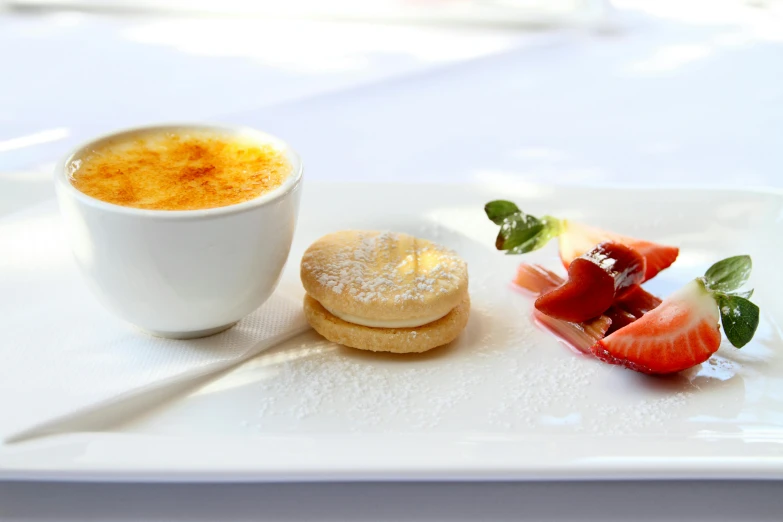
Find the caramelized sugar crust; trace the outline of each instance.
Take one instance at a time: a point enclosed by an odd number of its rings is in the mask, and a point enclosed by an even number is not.
[[[236,134],[207,131],[173,132],[169,130],[160,130],[107,142],[71,162],[68,167],[72,185],[87,195],[106,202],[129,207],[162,210],[192,210],[228,206],[253,199],[280,186],[290,173],[292,168],[283,151]]]

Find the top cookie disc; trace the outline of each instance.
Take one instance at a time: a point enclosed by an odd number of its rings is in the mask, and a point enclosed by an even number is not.
[[[411,326],[437,320],[456,307],[467,294],[468,278],[466,263],[453,251],[437,244],[405,234],[373,231],[341,231],[324,236],[311,245],[304,254],[301,265],[301,279],[307,293],[318,301],[329,311],[347,320],[370,326]]]

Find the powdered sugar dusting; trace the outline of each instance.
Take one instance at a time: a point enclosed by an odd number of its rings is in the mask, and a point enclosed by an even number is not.
[[[426,241],[418,240],[406,235],[389,232],[363,232],[355,243],[344,245],[315,260],[316,255],[309,251],[304,255],[302,263],[303,267],[312,271],[317,283],[337,294],[347,293],[361,303],[381,302],[402,305],[410,301],[424,302],[426,295],[447,293],[456,289],[465,274],[465,264],[455,252]]]
[[[624,435],[653,426],[660,426],[685,406],[693,392],[675,392],[662,395],[654,399],[642,399],[633,403],[631,407],[622,404],[605,404],[597,407],[598,418],[593,418],[583,428],[587,431],[603,433],[607,435]],[[622,422],[615,422],[622,418]]]
[[[315,336],[288,350],[311,354],[305,357],[291,358],[275,367],[273,377],[258,382],[253,393],[259,403],[256,415],[244,429],[265,433],[323,431],[326,426],[335,431],[356,432],[477,430],[487,432],[520,433],[547,430],[612,436],[665,427],[672,418],[677,418],[692,399],[693,391],[676,391],[627,397],[623,392],[608,401],[605,393],[592,393],[615,378],[628,376],[628,370],[606,365],[592,358],[576,356],[553,343],[540,344],[540,336],[545,335],[527,321],[514,323],[493,317],[496,307],[483,307],[480,298],[474,298],[473,316],[466,332],[453,346],[422,356],[387,356],[358,352],[337,346]]]

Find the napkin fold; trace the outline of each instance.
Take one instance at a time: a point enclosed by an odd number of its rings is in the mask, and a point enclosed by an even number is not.
[[[97,408],[110,407],[113,403],[160,387],[224,370],[309,329],[302,313],[300,294],[280,289],[261,307],[227,331],[211,337],[187,341],[163,339],[144,334],[105,311],[88,291],[71,256],[55,202],[49,201],[0,220],[0,439],[14,440]]]

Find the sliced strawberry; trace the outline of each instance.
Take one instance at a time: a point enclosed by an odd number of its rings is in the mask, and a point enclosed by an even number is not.
[[[621,243],[638,251],[646,260],[646,270],[644,276],[644,281],[651,279],[659,272],[668,267],[677,259],[679,251],[677,247],[662,245],[618,234],[582,224],[574,221],[561,220],[562,229],[559,236],[559,247],[561,260],[566,268],[576,259],[588,252],[597,244],[609,241]]]
[[[668,374],[678,372],[706,361],[720,347],[719,313],[715,300],[701,280],[694,280],[666,299],[656,308],[634,322],[599,341],[590,349],[597,357],[609,363],[621,365],[640,372],[651,374]]]
[[[541,312],[554,318],[577,323],[587,321],[601,315],[611,307],[616,297],[622,295],[624,291],[641,282],[645,269],[645,260],[637,251],[619,243],[606,242],[596,246],[588,252],[571,262],[568,269],[568,280],[561,286],[539,296],[534,305]]]

